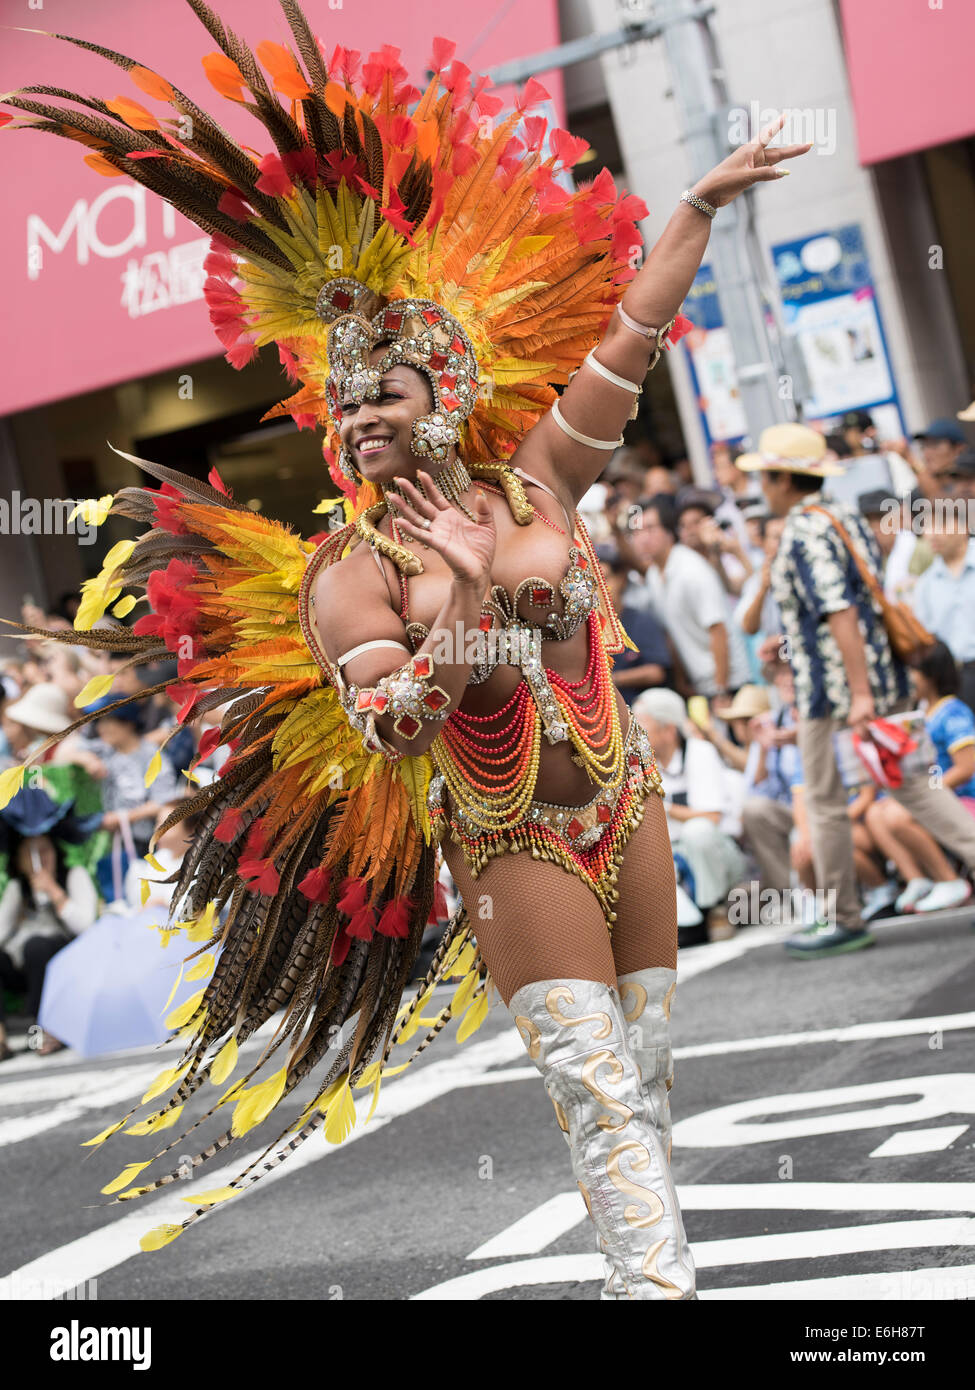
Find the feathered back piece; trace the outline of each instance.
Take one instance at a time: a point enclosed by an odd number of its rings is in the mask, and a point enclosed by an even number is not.
[[[338,47],[327,58],[295,0],[280,0],[295,46],[265,41],[253,52],[200,0],[187,0],[218,46],[202,63],[219,95],[251,112],[263,126],[274,148],[259,154],[240,148],[209,115],[154,70],[114,51],[64,35],[53,35],[103,55],[125,70],[138,93],[103,101],[48,87],[26,87],[4,100],[33,119],[12,123],[51,131],[90,147],[86,162],[108,176],[129,175],[166,199],[213,237],[205,291],[215,331],[237,368],[273,341],[298,391],[269,414],[291,413],[300,426],[324,426],[331,476],[359,509],[376,498],[368,487],[357,498],[353,470],[341,458],[337,429],[343,391],[363,399],[368,350],[379,338],[402,345],[398,359],[424,369],[434,388],[435,408],[421,433],[432,457],[458,441],[468,466],[507,458],[597,340],[634,269],[635,223],[647,209],[635,196],[619,196],[608,170],[572,195],[555,182],[556,170],[573,165],[589,146],[561,129],[549,133],[550,155],[542,156],[547,120],[528,113],[547,93],[532,78],[507,117],[488,83],[454,58],[455,44],[435,38],[429,66],[435,75],[423,93],[410,84],[397,49],[387,45],[361,62],[359,52]],[[375,314],[392,306],[392,315],[376,326]],[[79,103],[83,112],[38,97]]]
[[[394,765],[366,749],[309,649],[300,597],[312,568],[335,563],[355,531],[347,524],[316,545],[234,501],[213,469],[208,484],[151,462],[124,455],[156,478],[161,488],[131,487],[87,505],[88,519],[101,522],[108,511],[149,527],[108,551],[101,574],[86,582],[73,634],[5,622],[10,628],[129,657],[128,665],[176,656],[179,680],[118,697],[118,705],[165,691],[180,707],[175,732],[208,711],[223,710],[221,724],[204,732],[188,776],[196,782],[195,764],[221,744],[232,750],[216,779],[176,806],[154,836],[196,811],[202,822],[181,863],[162,945],[179,932],[192,944],[183,969],[202,988],[165,1020],[183,1043],[182,1056],[142,1098],[154,1111],[124,1133],[151,1137],[178,1124],[185,1104],[209,1081],[222,1088],[203,1114],[145,1161],[131,1163],[103,1190],[118,1202],[151,1193],[187,1175],[179,1168],[135,1182],[154,1160],[186,1152],[186,1135],[228,1103],[233,1109],[226,1131],[191,1158],[195,1168],[261,1123],[304,1082],[305,1101],[273,1143],[227,1185],[192,1195],[197,1210],[146,1235],[144,1250],[166,1244],[216,1203],[239,1195],[319,1129],[331,1143],[342,1142],[357,1122],[356,1087],[372,1090],[370,1116],[383,1078],[406,1066],[451,1019],[463,1015],[458,1040],[474,1031],[487,1013],[486,975],[462,911],[449,923],[433,965],[410,1003],[402,1005],[428,921],[445,917],[426,796],[433,769],[430,755],[404,758]],[[90,710],[32,752],[26,763],[0,773],[0,809],[23,787],[28,768],[74,730],[112,711],[111,706]],[[93,628],[108,606],[120,617],[147,598],[150,608],[130,628]],[[74,702],[82,708],[107,693],[113,675],[95,676]],[[461,980],[448,1004],[426,1017],[435,986],[452,977]],[[241,1050],[274,1017],[277,1027],[257,1059]],[[133,1119],[135,1110],[89,1142],[99,1146]],[[397,1054],[422,1024],[431,1028],[424,1039]],[[165,752],[160,747],[145,777],[150,787]]]

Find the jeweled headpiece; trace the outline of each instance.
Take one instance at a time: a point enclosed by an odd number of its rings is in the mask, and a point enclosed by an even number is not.
[[[416,425],[415,446],[435,460],[459,441],[468,467],[507,458],[597,341],[635,268],[636,220],[647,215],[641,199],[619,195],[608,170],[571,193],[557,179],[583,155],[588,144],[529,112],[547,93],[531,78],[507,116],[488,82],[454,58],[455,44],[435,38],[426,91],[411,86],[396,49],[388,45],[367,57],[338,45],[328,56],[295,0],[280,0],[295,48],[266,40],[253,51],[200,0],[187,0],[219,47],[202,60],[207,76],[220,95],[248,109],[263,124],[275,147],[261,158],[240,147],[197,104],[151,68],[107,48],[57,34],[108,59],[126,71],[142,96],[171,109],[159,115],[128,95],[104,103],[57,89],[53,96],[82,105],[82,111],[47,100],[51,88],[27,88],[4,99],[26,117],[10,124],[43,128],[91,147],[85,161],[104,175],[128,175],[161,195],[212,236],[205,289],[214,328],[234,366],[240,367],[273,342],[298,391],[268,414],[291,414],[300,427],[322,425],[332,478],[360,509],[374,499],[340,471],[338,423],[343,400],[368,398],[382,369],[368,359],[377,345],[388,345],[381,363],[403,362],[424,372],[434,392],[434,409]]]
[[[355,281],[340,279],[322,289],[316,308],[323,321],[331,324],[326,349],[331,370],[326,386],[326,399],[330,418],[337,432],[341,422],[343,402],[379,398],[382,375],[394,364],[403,363],[421,371],[429,380],[433,394],[434,409],[413,423],[413,450],[421,457],[442,461],[461,439],[461,427],[474,409],[478,392],[478,366],[470,341],[457,320],[433,300],[417,299],[394,300],[370,320],[347,310],[354,303],[364,309],[369,301],[368,293],[355,295]],[[369,357],[383,344],[388,345],[385,354],[372,366]],[[356,476],[340,454],[340,468],[348,478]]]

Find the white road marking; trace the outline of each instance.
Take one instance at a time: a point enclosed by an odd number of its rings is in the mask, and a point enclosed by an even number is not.
[[[698,1289],[699,1301],[784,1301],[799,1300],[829,1301],[900,1300],[931,1298],[965,1300],[975,1295],[975,1265],[948,1267],[925,1267],[908,1271],[884,1272],[728,1288]],[[548,1256],[484,1268],[434,1286],[411,1296],[411,1301],[471,1301],[513,1288],[553,1283],[568,1284],[601,1281],[604,1273],[603,1258],[597,1252],[572,1255]],[[707,1242],[693,1247],[698,1269],[706,1268]]]
[[[726,1211],[733,1209],[863,1211],[956,1211],[975,1213],[975,1183],[955,1182],[884,1183],[880,1182],[803,1182],[779,1181],[772,1183],[698,1184],[679,1188],[679,1198],[682,1209]]]
[[[944,1150],[969,1130],[969,1125],[947,1125],[938,1127],[897,1132],[884,1141],[868,1155],[872,1158],[910,1155]]]
[[[675,1058],[695,1058],[711,1056],[724,1056],[737,1052],[746,1052],[817,1043],[859,1041],[893,1037],[903,1037],[975,1028],[975,1012],[959,1014],[874,1022],[822,1030],[770,1035],[694,1045],[673,1050]]]
[[[87,1235],[56,1248],[0,1278],[0,1299],[30,1297],[23,1291],[33,1286],[44,1289],[46,1299],[69,1290],[141,1253],[138,1239],[154,1226],[185,1219],[194,1208],[182,1197],[226,1185],[263,1151],[253,1149],[215,1171],[198,1171],[191,1182],[180,1182],[148,1199],[141,1207]],[[404,1115],[454,1090],[481,1083],[488,1068],[502,1065],[525,1054],[519,1035],[513,1029],[481,1043],[466,1045],[456,1057],[429,1065],[383,1089],[378,1109],[368,1127],[358,1124],[346,1140],[343,1148]],[[262,1178],[256,1192],[337,1151],[319,1134],[307,1141],[283,1163]],[[366,1090],[355,1105],[360,1116],[368,1111],[372,1095]],[[246,1195],[246,1201],[258,1200],[256,1195]],[[145,1181],[152,1175],[147,1171],[141,1180]]]
[[[673,1129],[674,1147],[727,1148],[883,1126],[899,1126],[948,1114],[975,1114],[975,1073],[939,1073],[852,1086],[768,1096],[758,1096],[695,1114],[678,1122]],[[803,1117],[802,1111],[829,1109],[862,1101],[863,1109]],[[762,1117],[800,1112],[799,1117],[774,1120]],[[871,1104],[889,1098],[893,1104]]]
[[[581,1194],[577,1191],[558,1194],[474,1250],[467,1258],[472,1260],[536,1253],[588,1218]]]

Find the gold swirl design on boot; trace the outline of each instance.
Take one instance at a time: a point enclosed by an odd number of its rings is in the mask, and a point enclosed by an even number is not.
[[[597,1073],[601,1067],[607,1067],[610,1083],[617,1085],[624,1079],[624,1069],[622,1063],[612,1051],[604,1050],[594,1054],[586,1060],[582,1068],[581,1075],[583,1083],[588,1091],[610,1113],[599,1117],[596,1122],[597,1126],[605,1132],[617,1134],[624,1129],[634,1114],[633,1110],[621,1102],[614,1099],[601,1088],[597,1080]],[[612,1114],[619,1117],[619,1123],[612,1124]]]
[[[563,1133],[567,1135],[569,1132],[569,1125],[564,1109],[557,1100],[553,1100],[553,1106],[555,1111],[557,1122]]]
[[[682,1300],[686,1297],[681,1289],[670,1281],[657,1270],[657,1261],[660,1253],[666,1244],[666,1240],[661,1240],[653,1245],[647,1250],[642,1263],[642,1272],[645,1277],[663,1290],[667,1301]]]
[[[548,991],[545,997],[545,1006],[552,1019],[561,1026],[573,1028],[587,1022],[597,1024],[592,1033],[593,1038],[601,1040],[609,1036],[612,1030],[612,1022],[608,1013],[600,1012],[580,1015],[577,1019],[568,1017],[561,1012],[559,1004],[575,1004],[575,997],[571,989],[566,986],[558,986]]]
[[[536,1061],[539,1055],[541,1046],[541,1038],[539,1029],[531,1020],[524,1016],[517,1016],[514,1021],[531,1060]]]
[[[623,983],[620,991],[621,1001],[631,992],[635,997],[636,1003],[628,1010],[624,1009],[624,1017],[628,1022],[632,1022],[642,1015],[646,1007],[648,997],[648,993],[645,987],[634,981]]]
[[[627,1205],[624,1210],[624,1218],[629,1225],[638,1229],[646,1229],[658,1223],[665,1213],[664,1203],[655,1192],[639,1187],[622,1172],[621,1163],[624,1153],[633,1154],[632,1169],[637,1172],[643,1172],[650,1168],[652,1163],[651,1155],[645,1146],[634,1140],[626,1140],[614,1148],[606,1160],[607,1173],[615,1187],[626,1196],[635,1197],[647,1210],[647,1215],[641,1215],[639,1207],[635,1205]],[[659,1250],[667,1242],[663,1241],[655,1249]]]

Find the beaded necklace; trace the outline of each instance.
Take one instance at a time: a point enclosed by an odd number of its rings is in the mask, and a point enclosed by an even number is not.
[[[488,715],[474,716],[456,708],[429,750],[455,804],[468,821],[486,831],[495,831],[521,821],[528,815],[535,793],[541,752],[542,718],[525,675],[506,704]],[[578,681],[569,681],[554,671],[542,670],[540,658],[530,655],[525,664],[546,681],[561,714],[564,735],[574,748],[573,760],[587,771],[590,780],[605,789],[619,783],[623,761],[623,737],[608,660],[597,613],[591,612],[587,621],[589,654],[586,671]],[[406,574],[400,573],[401,616],[408,616],[408,596]],[[562,535],[568,533],[534,507],[535,515]],[[391,518],[391,527],[396,537],[396,521]],[[484,726],[501,725],[493,730]]]

